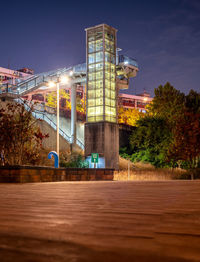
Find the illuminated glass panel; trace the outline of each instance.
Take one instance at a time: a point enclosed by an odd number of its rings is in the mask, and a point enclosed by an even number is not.
[[[95,99],[88,99],[88,106],[91,107],[95,106]]]
[[[95,91],[93,90],[88,90],[88,99],[93,98],[95,98]]]
[[[111,89],[114,90],[115,90],[115,85],[116,87],[115,82],[111,82]]]
[[[95,91],[96,95],[96,98],[103,97],[103,89],[96,89],[96,93]]]
[[[115,85],[116,77],[116,56],[115,52],[116,48],[116,30],[106,25],[100,25],[102,26],[95,27],[88,29],[87,34],[87,48],[88,52],[87,57],[87,121],[90,122],[107,121],[112,122],[116,122],[117,117],[116,102],[116,83]]]
[[[93,64],[91,65],[89,65],[88,70],[90,72],[96,71],[95,70],[95,65]]]
[[[89,54],[88,59],[88,64],[94,63],[95,61],[95,54]]]
[[[103,60],[103,52],[97,52],[96,55],[96,63],[104,61]]]
[[[96,80],[101,80],[103,77],[103,71],[100,71],[96,72]]]
[[[116,100],[111,99],[110,102],[111,100],[111,107],[116,107]]]
[[[96,43],[96,51],[102,51],[103,49],[103,39],[99,39],[101,40],[97,40]]]
[[[103,63],[97,63],[96,66],[96,71],[101,70],[103,70]]]
[[[88,90],[93,89],[94,89],[95,85],[95,81],[88,81]]]
[[[103,80],[101,79],[102,80],[97,80],[96,83],[96,88],[98,89],[102,89],[102,93],[103,91]]]
[[[96,104],[97,106],[102,105],[103,105],[103,98],[99,98],[97,99],[96,100]]]
[[[88,81],[92,81],[95,80],[95,73],[89,73],[88,76]]]
[[[89,42],[88,49],[89,54],[90,53],[95,52],[95,42],[93,41],[94,42]]]

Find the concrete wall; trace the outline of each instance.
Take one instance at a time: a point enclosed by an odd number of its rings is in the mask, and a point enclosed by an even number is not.
[[[44,138],[43,145],[44,149],[57,151],[56,150],[56,130],[53,129],[47,122],[43,121],[37,120],[37,123],[40,128],[42,132],[42,133],[49,134],[49,138],[45,139]],[[71,123],[70,119],[67,119],[63,117],[60,117],[60,127],[66,134],[70,136],[71,132]],[[84,142],[84,124],[80,122],[77,122],[77,138],[82,142]],[[60,151],[65,151],[69,149],[71,144],[67,141],[60,135]],[[0,98],[1,107],[5,108],[5,107],[8,102],[11,103],[17,103],[12,99],[14,98],[5,97],[1,97],[3,98]],[[46,115],[56,123],[56,117],[55,115],[46,113]],[[77,152],[81,152],[82,150],[77,146],[76,145],[73,149]]]
[[[107,180],[113,180],[114,170],[112,169],[92,169],[70,168],[59,168],[59,169],[48,167],[41,167],[21,166],[14,166],[10,167],[0,167],[0,183],[14,183],[41,182],[45,182],[68,181],[86,181]]]
[[[68,136],[71,136],[71,119],[67,118],[64,117],[60,115],[59,121],[60,127]],[[84,145],[84,123],[80,121],[77,121],[76,124],[76,129],[77,137]],[[57,116],[53,114],[50,114],[46,112],[45,114],[52,120],[53,120],[55,124],[57,121]]]
[[[37,123],[41,130],[43,134],[49,134],[49,137],[43,140],[43,147],[51,151],[56,151],[56,140],[57,134],[56,130],[53,129],[47,122],[43,121],[37,120]],[[70,145],[60,134],[60,151],[65,151],[70,149]]]
[[[98,153],[100,157],[104,157],[105,159],[105,167],[107,168],[111,168],[118,169],[119,161],[119,132],[118,125],[114,123],[104,122],[99,122],[95,123],[86,123],[85,126],[85,155],[86,157],[91,155],[91,153]]]
[[[130,126],[123,124],[119,124],[119,147],[128,147],[129,145],[129,143],[130,137],[132,133],[135,129],[137,127]]]

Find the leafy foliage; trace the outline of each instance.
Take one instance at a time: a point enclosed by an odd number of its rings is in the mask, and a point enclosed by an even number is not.
[[[140,118],[136,123],[136,129],[131,136],[130,141],[132,152],[127,156],[128,152],[121,152],[121,155],[134,161],[139,161],[148,162],[157,167],[171,166],[172,167],[181,167],[185,169],[190,169],[199,167],[200,163],[200,94],[192,90],[191,89],[190,93],[186,96],[169,84],[171,83],[166,83],[166,85],[158,87],[155,91],[155,96],[152,102],[148,107],[148,112],[144,118]]]
[[[174,140],[172,144],[170,146],[168,154],[168,159],[173,159],[177,161],[180,160],[187,161],[188,163],[188,168],[193,168],[197,167],[198,163],[198,158],[200,155],[200,114],[195,113],[191,112],[185,112],[182,117],[179,118],[173,131],[174,135]]]
[[[120,107],[118,111],[118,120],[119,124],[121,123],[133,126],[136,126],[137,120],[138,120],[145,114],[136,109],[134,108],[131,109],[131,108],[124,109],[126,108]]]
[[[165,160],[167,152],[167,147],[171,139],[170,132],[165,120],[163,118],[147,116],[137,121],[137,125],[138,125],[136,129],[133,133],[130,139],[130,143],[133,153],[131,157],[131,161],[138,161],[149,162],[157,167],[161,167],[166,165]]]
[[[173,136],[174,137],[173,141],[169,147],[168,158],[178,162],[182,161],[181,165],[188,169],[192,169],[197,168],[200,163],[200,94],[192,90],[191,90],[185,98],[185,103],[183,111],[179,116],[172,130]]]
[[[186,101],[185,106],[187,111],[190,112],[196,113],[200,113],[200,93],[195,92],[197,91],[192,90],[191,89],[189,93],[186,97]]]
[[[66,109],[71,110],[71,107],[70,96],[65,90],[61,89],[59,91],[59,95],[61,107]],[[56,108],[57,106],[57,95],[56,91],[54,91],[48,94],[47,95],[47,101],[46,105],[51,107]],[[77,97],[76,100],[77,104],[76,106],[76,110],[81,113],[85,113],[84,100],[79,97]]]
[[[57,106],[57,92],[55,91],[48,93],[46,98],[47,100],[47,101],[46,105],[51,107],[56,108]],[[65,107],[69,109],[71,109],[70,97],[68,93],[63,89],[60,89],[59,92],[59,96],[60,100],[64,99],[65,101]]]
[[[34,164],[38,161],[39,157],[39,152],[44,138],[49,136],[42,134],[34,119],[32,118],[32,114],[33,106],[28,112],[25,108],[24,105],[20,104],[10,103],[5,104],[1,104],[0,111],[0,131],[1,135],[0,140],[0,155],[1,153],[0,165],[15,165],[30,164]]]
[[[61,155],[60,160],[60,167],[65,167],[82,168],[88,168],[89,166],[89,165],[88,161],[85,161],[83,157],[84,156],[78,155],[74,155],[69,152],[66,153]]]
[[[176,121],[177,117],[179,117],[182,113],[184,108],[185,100],[185,95],[178,90],[176,90],[168,81],[164,86],[160,85],[159,87],[155,89],[155,96],[152,102],[149,106],[149,114],[151,115],[160,117],[166,120],[169,125],[173,126]]]

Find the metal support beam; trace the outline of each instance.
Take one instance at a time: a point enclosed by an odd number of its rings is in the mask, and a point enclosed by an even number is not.
[[[71,145],[76,144],[76,121],[77,117],[76,114],[76,88],[77,88],[76,84],[73,84],[71,87]]]

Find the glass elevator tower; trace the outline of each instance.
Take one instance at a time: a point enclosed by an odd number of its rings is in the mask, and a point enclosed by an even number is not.
[[[86,50],[87,72],[87,90],[86,94],[87,100],[86,108],[87,112],[86,114],[85,135],[85,154],[87,158],[93,153],[99,153],[101,161],[101,167],[118,168],[118,161],[119,139],[117,120],[117,93],[116,82],[116,34],[117,30],[112,27],[105,24],[102,24],[86,29]]]

